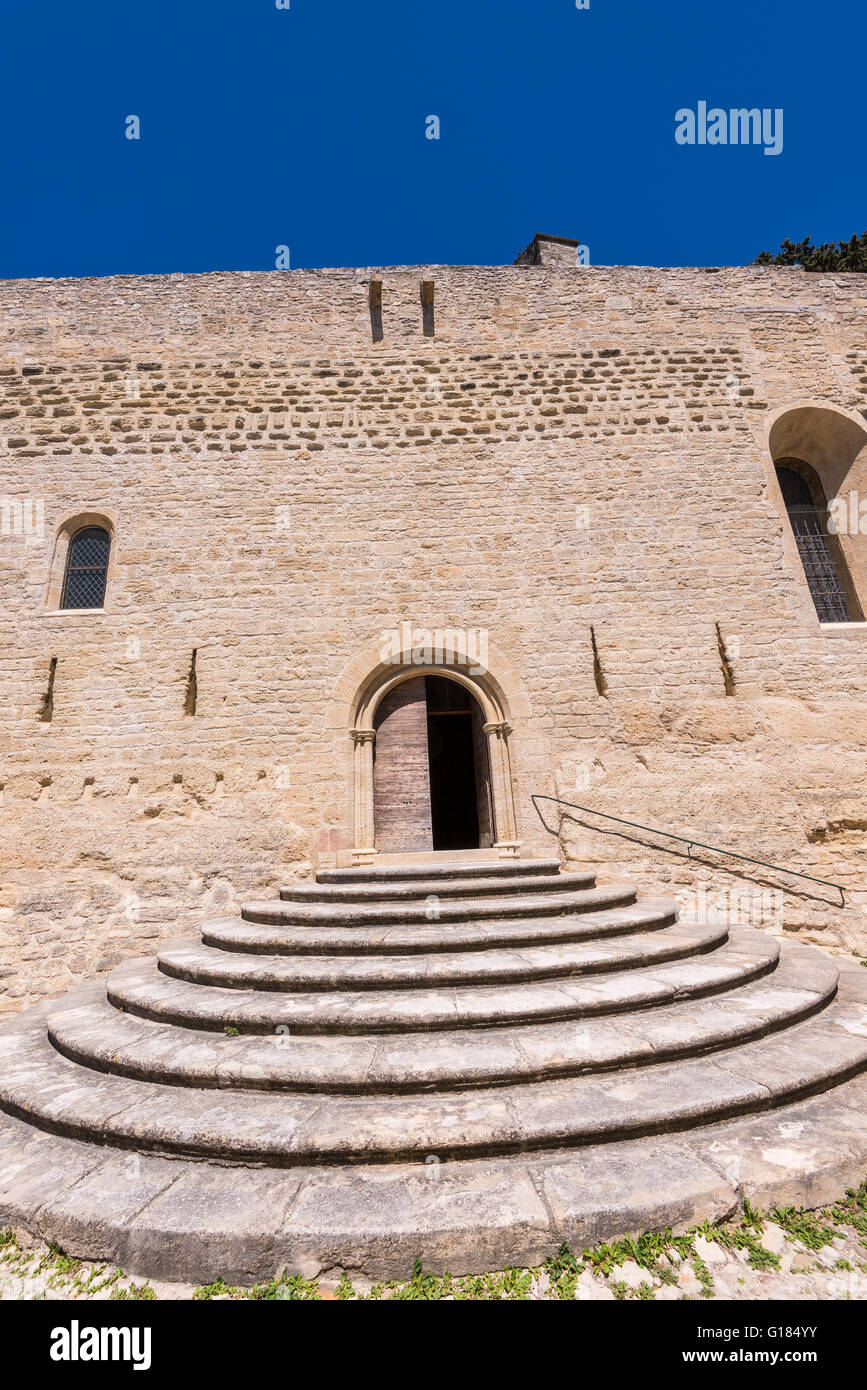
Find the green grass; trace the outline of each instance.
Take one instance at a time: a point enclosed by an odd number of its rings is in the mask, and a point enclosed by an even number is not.
[[[790,1207],[773,1209],[770,1214],[772,1219],[786,1232],[788,1238],[796,1240],[809,1249],[817,1251],[832,1243],[838,1233],[836,1229],[822,1222],[817,1213],[797,1210]]]

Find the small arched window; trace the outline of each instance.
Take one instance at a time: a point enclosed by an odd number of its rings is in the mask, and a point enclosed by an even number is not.
[[[61,605],[61,609],[95,609],[103,607],[105,596],[111,544],[110,533],[102,527],[88,526],[78,531],[72,536],[69,546]]]
[[[797,460],[786,459],[776,465],[777,476],[809,588],[820,622],[827,623],[859,621],[860,615],[844,559],[836,538],[827,532],[827,503],[820,480],[811,468]]]

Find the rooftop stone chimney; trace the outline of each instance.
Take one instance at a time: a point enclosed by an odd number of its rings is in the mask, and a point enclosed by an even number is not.
[[[579,245],[577,240],[545,234],[536,234],[532,241],[518,257],[514,263],[516,265],[535,265],[553,268],[573,268],[576,264],[576,250]]]

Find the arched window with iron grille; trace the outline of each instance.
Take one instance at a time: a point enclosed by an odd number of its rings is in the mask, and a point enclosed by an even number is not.
[[[102,527],[88,526],[78,531],[72,536],[69,546],[61,605],[61,609],[94,609],[103,607],[105,597],[111,545],[110,533]]]
[[[827,504],[821,482],[813,469],[799,460],[785,459],[776,464],[777,477],[809,588],[820,622],[827,623],[858,621],[861,617],[845,561],[836,538],[827,530]]]

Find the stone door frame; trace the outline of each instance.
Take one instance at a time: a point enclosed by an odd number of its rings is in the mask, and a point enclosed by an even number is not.
[[[352,723],[349,732],[353,756],[352,787],[353,865],[373,863],[376,857],[375,838],[373,776],[375,738],[374,719],[380,702],[388,692],[403,681],[420,676],[432,675],[453,679],[467,688],[480,705],[484,718],[483,728],[487,739],[490,770],[494,848],[502,858],[517,858],[521,843],[518,837],[510,746],[513,730],[507,702],[500,685],[486,672],[476,672],[469,665],[446,664],[413,665],[410,660],[398,663],[379,662],[369,674],[353,701]]]

